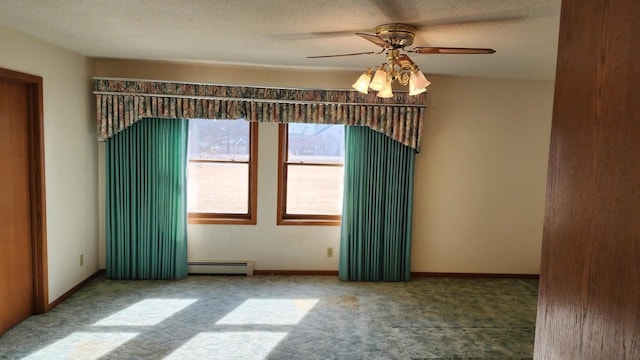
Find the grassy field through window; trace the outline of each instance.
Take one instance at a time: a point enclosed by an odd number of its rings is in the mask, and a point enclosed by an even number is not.
[[[188,212],[207,212],[240,214],[247,213],[248,199],[246,190],[248,186],[248,164],[194,163],[190,163],[188,170]],[[301,214],[321,214],[340,215],[342,208],[343,167],[289,166],[287,208],[290,213]],[[275,189],[263,189],[259,188],[258,191],[275,191]]]

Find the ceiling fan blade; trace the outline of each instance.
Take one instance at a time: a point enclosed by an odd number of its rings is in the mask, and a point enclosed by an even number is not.
[[[393,49],[394,47],[390,44],[385,41],[385,40],[378,36],[373,34],[361,33],[356,33],[356,35],[360,36],[365,39],[381,47],[389,49]]]
[[[397,58],[396,61],[398,65],[402,68],[411,68],[415,66],[415,63],[410,59],[408,55],[404,54],[400,54]]]
[[[421,54],[491,54],[497,52],[493,49],[485,48],[468,48],[446,47],[415,47],[415,48],[406,51],[411,52]]]
[[[370,51],[368,52],[349,53],[343,54],[326,55],[314,56],[308,56],[305,58],[321,58],[338,57],[349,56],[362,55],[377,54],[377,52]]]

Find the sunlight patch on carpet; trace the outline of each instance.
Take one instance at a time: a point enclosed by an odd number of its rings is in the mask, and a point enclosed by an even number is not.
[[[97,359],[107,354],[138,335],[140,333],[116,332],[74,332],[68,336],[22,359],[29,360],[44,359],[48,360],[65,359],[77,359],[88,360]]]
[[[264,360],[269,354],[287,334],[286,332],[254,332],[214,332],[200,333],[184,344],[166,357],[165,360],[186,359],[218,359],[231,360],[235,359],[242,360]]]
[[[227,315],[218,321],[216,324],[243,325],[255,324],[268,325],[296,325],[316,304],[319,299],[248,299],[243,303]]]
[[[145,299],[105,318],[92,325],[95,326],[151,326],[156,325],[171,316],[197,301],[197,299]]]

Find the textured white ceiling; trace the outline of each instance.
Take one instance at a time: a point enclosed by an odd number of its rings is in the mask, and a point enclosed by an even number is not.
[[[493,48],[498,52],[490,55],[425,55],[411,54],[412,59],[428,74],[436,74],[523,79],[554,79],[561,0],[310,0],[273,0],[0,0],[0,24],[91,57],[187,61],[282,67],[363,70],[384,60],[384,55],[367,55],[322,59],[307,59],[306,56],[380,50],[375,45],[357,36],[355,32],[371,32],[375,25],[392,22],[403,22],[416,25],[418,29],[414,46],[483,47]]]

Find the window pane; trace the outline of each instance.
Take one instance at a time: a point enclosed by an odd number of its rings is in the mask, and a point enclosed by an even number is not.
[[[316,166],[288,165],[286,209],[288,214],[315,215],[341,215],[342,210],[343,172],[343,167],[329,166]]]
[[[318,163],[343,163],[344,153],[344,126],[338,125],[310,124],[288,124],[288,162],[295,162]]]
[[[244,120],[216,120],[190,119],[189,124],[189,159],[202,160],[224,160],[249,161],[250,142],[249,133],[250,123]]]
[[[188,168],[188,212],[244,214],[248,213],[248,182],[249,178],[248,174],[249,168],[249,164],[217,163],[189,163]]]

